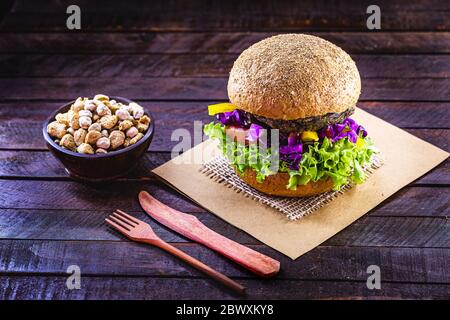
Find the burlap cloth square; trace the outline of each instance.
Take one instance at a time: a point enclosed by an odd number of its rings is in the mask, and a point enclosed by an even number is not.
[[[268,195],[257,190],[245,183],[236,173],[229,164],[226,158],[220,156],[219,156],[204,162],[201,172],[207,175],[216,182],[221,183],[244,195],[275,209],[285,214],[288,219],[295,220],[303,217],[311,213],[324,206],[353,186],[351,183],[344,186],[338,191],[331,191],[313,196],[300,198],[280,197]],[[370,176],[374,171],[382,165],[381,156],[378,154],[372,157],[370,164],[363,167],[366,176]]]

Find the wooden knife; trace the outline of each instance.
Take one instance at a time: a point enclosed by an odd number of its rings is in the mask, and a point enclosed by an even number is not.
[[[160,223],[171,229],[192,240],[202,244],[211,249],[221,254],[258,275],[265,278],[274,276],[279,272],[280,266],[280,262],[225,237],[208,228],[193,215],[187,214],[171,208],[157,200],[144,190],[139,193],[139,201],[142,207],[149,215]]]

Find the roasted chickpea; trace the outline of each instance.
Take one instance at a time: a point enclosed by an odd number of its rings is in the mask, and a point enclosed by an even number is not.
[[[89,117],[85,116],[81,116],[79,119],[79,126],[84,129],[88,129],[92,123],[92,119]]]
[[[87,130],[83,129],[84,128],[79,128],[79,129],[75,131],[74,136],[74,140],[77,146],[79,146],[83,143],[84,143],[86,135],[87,135]]]
[[[115,113],[119,120],[126,120],[130,118],[130,114],[129,113],[126,109],[122,108],[119,109],[115,112],[117,113]]]
[[[92,145],[96,144],[97,140],[99,140],[101,137],[101,133],[98,131],[89,131],[86,136],[85,139],[85,143],[91,144]]]
[[[88,111],[93,112],[96,110],[97,106],[94,102],[95,101],[90,100],[86,100],[84,104],[84,109]]]
[[[75,130],[79,129],[80,127],[79,122],[79,118],[80,118],[78,113],[73,112],[69,114],[68,118],[70,127],[71,127]]]
[[[129,146],[130,144],[130,140],[132,139],[127,137],[124,141],[123,147],[125,148]]]
[[[96,94],[93,99],[88,98],[78,97],[67,112],[57,114],[54,121],[48,124],[47,131],[54,141],[64,148],[84,154],[105,153],[132,145],[144,137],[144,133],[148,130],[151,119],[145,113],[143,107],[138,104],[133,102],[129,104],[115,101],[114,99],[110,100],[108,96],[101,94]]]
[[[104,104],[100,104],[102,105],[97,106],[96,113],[97,111],[97,115],[101,117],[107,115],[111,115],[111,110]]]
[[[142,133],[138,133],[137,135],[130,140],[130,145],[132,145],[138,142],[144,135]]]
[[[55,118],[57,122],[65,125],[66,127],[69,126],[68,113],[60,113],[56,115]]]
[[[110,140],[108,137],[102,137],[97,140],[96,145],[99,148],[101,148],[106,150],[109,149],[110,145],[111,145]]]
[[[92,114],[93,115],[91,111],[89,110],[82,110],[78,112],[79,116],[81,117],[85,116],[86,117],[92,118]]]
[[[117,116],[113,115],[108,115],[101,117],[100,120],[99,119],[101,126],[106,129],[110,129],[114,127],[118,121],[118,120]]]
[[[136,127],[133,127],[129,128],[126,132],[126,136],[130,138],[131,138],[135,137],[138,133],[139,132],[137,128]]]
[[[88,131],[96,131],[101,132],[101,125],[98,123],[93,123],[93,124],[89,126]]]
[[[47,127],[47,131],[49,134],[51,136],[55,138],[61,139],[66,133],[66,125],[58,122],[56,121],[52,121],[54,122],[49,123]]]
[[[80,97],[72,104],[71,109],[71,110],[75,112],[79,112],[79,111],[84,109],[84,99]]]
[[[148,130],[151,120],[148,116],[144,115],[139,120],[139,121],[137,125],[137,129],[138,127],[139,132],[144,132]]]
[[[125,131],[133,126],[133,122],[129,120],[124,120],[119,123],[119,130],[124,131]]]
[[[142,107],[136,103],[130,103],[131,109],[132,107],[132,112],[134,119],[139,119],[144,115],[144,111],[143,107]]]
[[[83,143],[77,147],[77,152],[84,154],[94,154],[94,150],[91,145],[86,143]]]
[[[109,137],[111,145],[111,149],[116,149],[121,146],[122,146],[125,140],[125,135],[122,131],[116,130],[114,131],[112,131]]]
[[[94,96],[94,100],[104,101],[108,101],[109,99],[110,98],[106,95],[102,94],[98,94]]]
[[[77,146],[75,143],[74,138],[71,134],[65,134],[61,139],[59,143],[60,145],[61,146],[65,148],[73,151],[76,150]]]

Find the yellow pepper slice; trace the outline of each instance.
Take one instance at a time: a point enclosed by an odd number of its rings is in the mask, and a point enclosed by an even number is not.
[[[238,108],[234,105],[230,103],[219,103],[217,104],[209,105],[208,108],[208,114],[211,116],[215,115],[219,113],[228,112],[230,112]]]
[[[319,138],[317,132],[313,131],[303,131],[301,135],[302,142],[303,141],[319,141]]]
[[[363,139],[360,137],[358,137],[356,143],[356,148],[358,149],[362,149],[365,145],[364,139]]]

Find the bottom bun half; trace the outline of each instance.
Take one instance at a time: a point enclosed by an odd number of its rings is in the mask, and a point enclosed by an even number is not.
[[[241,179],[249,185],[259,191],[270,195],[288,197],[306,197],[326,192],[332,190],[333,184],[332,180],[329,178],[325,180],[320,180],[316,182],[310,182],[304,185],[297,186],[296,190],[291,190],[286,188],[289,181],[289,173],[278,172],[277,174],[267,176],[263,182],[261,183],[256,180],[256,172],[250,168],[248,168],[241,174],[236,171],[236,168],[233,167]]]

